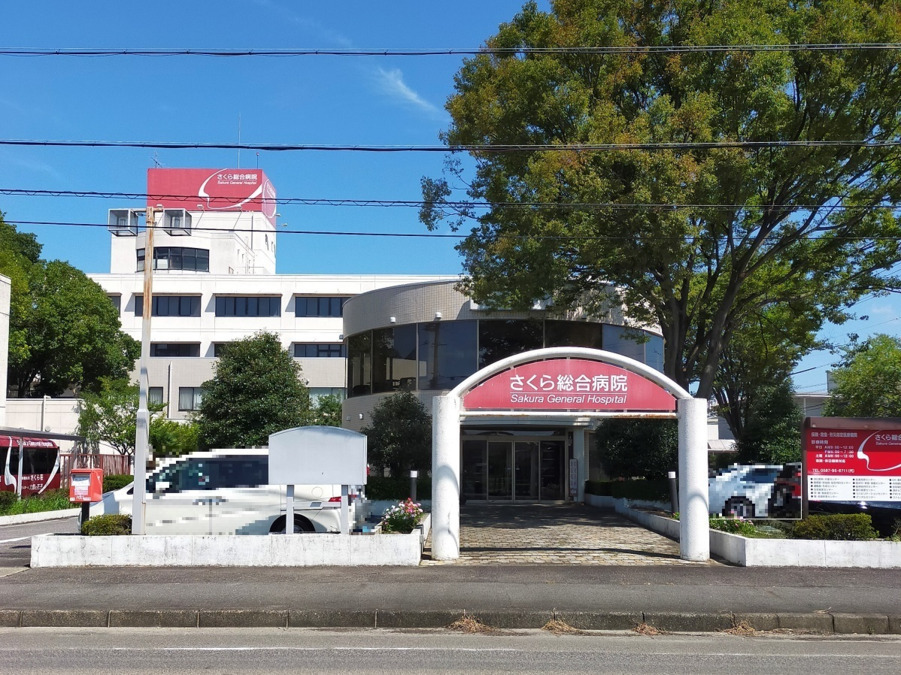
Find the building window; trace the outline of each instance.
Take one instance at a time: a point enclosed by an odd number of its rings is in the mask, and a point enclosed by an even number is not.
[[[350,337],[348,341],[348,361],[347,366],[348,384],[347,388],[348,396],[357,396],[371,394],[372,374],[372,331],[367,331]]]
[[[372,362],[373,393],[406,390],[414,390],[416,386],[417,364],[416,359],[417,339],[416,324],[410,324],[396,327],[374,330],[372,340],[373,349]]]
[[[477,322],[469,320],[423,323],[418,325],[418,369],[420,390],[436,390],[451,389],[477,370]]]
[[[163,387],[148,387],[148,403],[152,405],[161,405],[164,403],[163,394]]]
[[[209,272],[209,250],[185,247],[154,247],[154,270],[181,270],[205,272]],[[137,249],[137,272],[144,271],[145,263],[145,249]]]
[[[510,319],[512,320],[479,320],[479,326],[478,337],[479,369],[510,356],[541,348],[543,344],[543,328],[541,320]]]
[[[295,296],[295,315],[299,317],[339,317],[343,316],[343,304],[348,298],[344,297],[309,296]]]
[[[558,320],[546,320],[545,325],[545,347],[565,347],[570,346],[602,349],[602,324],[590,322],[578,322]]]
[[[277,296],[217,296],[215,300],[215,317],[281,317],[281,298]]]
[[[121,313],[121,296],[117,294],[112,296],[112,294],[107,296],[111,303],[116,309],[117,313]]]
[[[603,349],[630,358],[646,364],[645,345],[648,336],[644,331],[613,325],[603,325]]]
[[[151,357],[199,357],[200,347],[200,343],[152,343],[150,353]]]
[[[342,343],[294,343],[294,358],[344,358],[346,354],[344,344]]]
[[[221,358],[224,351],[230,343],[226,342],[222,343],[213,343],[213,356],[216,358]]]
[[[194,411],[199,409],[203,395],[203,388],[199,387],[179,387],[178,411]]]
[[[161,317],[200,317],[201,296],[177,296],[155,295],[152,299],[152,316]],[[143,316],[143,295],[135,295],[135,316]]]

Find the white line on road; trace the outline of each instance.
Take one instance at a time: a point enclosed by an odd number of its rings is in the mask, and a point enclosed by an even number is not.
[[[31,536],[24,536],[26,537],[21,537],[3,540],[0,540],[0,544],[3,544],[15,542],[24,540],[31,539]]]

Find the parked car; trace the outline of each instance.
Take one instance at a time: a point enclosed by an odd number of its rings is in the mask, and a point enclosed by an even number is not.
[[[776,480],[784,468],[780,465],[741,465],[735,464],[723,470],[708,480],[709,510],[711,514],[729,517],[741,517],[745,518],[766,517],[770,516],[770,504]]]
[[[195,453],[166,461],[146,479],[145,533],[150,534],[266,534],[284,533],[286,528],[286,486],[268,484],[268,449],[230,449]],[[341,485],[295,485],[293,532],[340,532]],[[90,516],[132,512],[134,483],[103,495],[102,501],[90,505]],[[358,516],[362,519],[365,515],[352,499],[349,506],[349,522],[353,526]]]
[[[802,467],[800,462],[792,462],[784,465],[775,479],[771,496],[768,502],[768,516],[772,518],[800,518],[802,497]]]

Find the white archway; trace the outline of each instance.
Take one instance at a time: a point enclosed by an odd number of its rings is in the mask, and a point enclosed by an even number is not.
[[[678,469],[680,525],[680,557],[686,560],[704,561],[709,559],[708,493],[707,488],[707,401],[696,398],[669,378],[644,364],[624,356],[601,350],[571,347],[559,347],[536,350],[503,359],[473,374],[448,393],[433,400],[432,501],[432,555],[437,560],[452,560],[459,557],[461,475],[460,424],[466,413],[463,403],[465,395],[495,376],[519,366],[559,359],[577,359],[615,366],[659,387],[675,399],[675,414],[679,427]],[[578,415],[598,417],[643,415],[628,411],[581,409]],[[563,420],[573,417],[575,413],[542,411],[541,415]],[[514,416],[509,409],[490,413],[500,419]]]

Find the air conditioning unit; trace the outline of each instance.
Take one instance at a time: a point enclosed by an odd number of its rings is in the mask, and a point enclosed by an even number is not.
[[[109,209],[108,214],[108,230],[115,236],[137,236],[138,230],[138,216],[143,215],[143,211],[132,209]]]
[[[191,214],[184,209],[164,209],[162,225],[164,231],[173,236],[183,236],[191,234]]]

